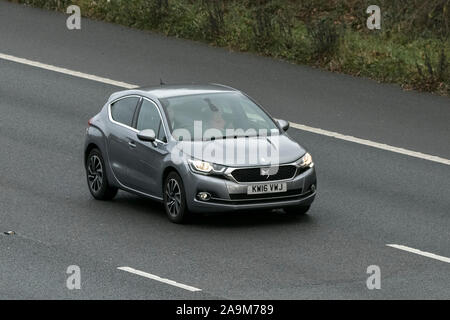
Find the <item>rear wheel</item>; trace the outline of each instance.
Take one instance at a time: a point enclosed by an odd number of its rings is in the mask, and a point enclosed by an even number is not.
[[[287,213],[291,215],[305,215],[309,210],[311,206],[309,205],[305,206],[293,206],[285,207],[284,210]]]
[[[187,221],[189,217],[189,214],[186,203],[186,199],[184,187],[180,176],[175,172],[170,172],[166,178],[164,184],[164,207],[167,215],[170,221],[176,223],[183,223]]]
[[[110,186],[107,178],[105,166],[103,158],[99,150],[98,149],[94,149],[89,152],[86,164],[86,169],[87,179],[89,190],[94,198],[98,200],[108,200],[113,199],[116,195],[118,191],[117,187]]]

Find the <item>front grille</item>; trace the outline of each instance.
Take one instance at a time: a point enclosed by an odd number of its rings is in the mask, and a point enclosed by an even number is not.
[[[294,177],[296,171],[296,167],[292,165],[282,166],[278,167],[278,171],[274,174],[268,176],[264,175],[261,175],[261,168],[247,168],[237,169],[233,170],[231,174],[236,181],[241,182],[260,182],[282,180],[289,179]]]

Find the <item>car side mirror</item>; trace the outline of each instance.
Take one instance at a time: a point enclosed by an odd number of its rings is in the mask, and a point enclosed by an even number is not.
[[[137,133],[138,140],[150,142],[155,142],[156,138],[156,137],[155,133],[153,129],[146,129]]]
[[[276,120],[283,131],[287,131],[289,128],[289,122],[285,120],[281,119],[276,119]]]

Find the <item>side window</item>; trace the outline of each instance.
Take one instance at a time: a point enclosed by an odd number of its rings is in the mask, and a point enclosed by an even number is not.
[[[157,136],[161,120],[157,109],[155,105],[151,102],[145,99],[144,99],[141,106],[137,122],[137,130],[153,129]]]
[[[118,122],[126,125],[131,127],[134,114],[139,98],[135,97],[129,97],[131,98],[126,98],[119,100],[111,105],[111,113],[112,119]]]

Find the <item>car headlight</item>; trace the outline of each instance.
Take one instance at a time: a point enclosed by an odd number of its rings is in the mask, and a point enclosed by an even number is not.
[[[212,171],[213,169],[211,163],[199,160],[191,160],[189,161],[191,166],[194,170],[199,171],[204,173],[208,173]]]
[[[314,164],[312,160],[311,154],[307,153],[305,155],[298,160],[296,161],[296,165],[303,168],[306,167],[312,167]]]
[[[193,171],[205,174],[216,173],[222,173],[225,171],[226,167],[208,162],[200,160],[192,159],[187,160],[189,161],[190,166]]]

